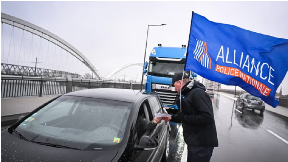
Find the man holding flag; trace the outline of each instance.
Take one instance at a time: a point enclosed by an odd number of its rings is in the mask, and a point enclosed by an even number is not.
[[[187,158],[187,162],[209,162],[213,152],[214,147],[218,147],[217,133],[214,118],[213,108],[211,100],[209,96],[205,91],[206,89],[204,85],[194,80],[190,81],[188,75],[183,73],[183,78],[181,72],[174,75],[172,80],[172,84],[179,95],[181,91],[181,101],[177,99],[177,106],[181,108],[181,112],[177,114],[172,114],[172,116],[167,119],[178,123],[182,123],[184,140],[188,147],[187,148],[188,154]]]

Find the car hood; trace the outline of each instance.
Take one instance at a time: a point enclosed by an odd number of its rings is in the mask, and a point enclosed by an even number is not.
[[[16,136],[12,135],[6,130],[1,133],[1,160],[4,161],[22,161],[20,160],[27,161],[61,161],[59,162],[68,161],[95,161],[108,162],[112,161],[117,154],[117,149],[113,149],[108,151],[99,150],[91,151],[84,151],[71,149],[61,148],[52,147],[30,142],[20,139]]]

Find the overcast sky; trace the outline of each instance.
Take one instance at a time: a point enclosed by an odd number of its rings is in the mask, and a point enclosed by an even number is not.
[[[210,20],[216,22],[235,25],[242,28],[256,32],[276,37],[288,39],[288,2],[229,2],[198,2],[194,1],[178,2],[164,2],[166,1],[154,2],[150,1],[144,2],[102,2],[98,1],[82,2],[23,2],[1,2],[1,12],[14,16],[39,26],[53,33],[68,42],[86,56],[98,70],[102,76],[106,76],[121,66],[132,63],[143,63],[147,28],[147,24],[167,24],[166,26],[156,27],[151,27],[149,31],[149,35],[147,51],[147,59],[153,47],[160,43],[163,46],[168,46],[179,47],[183,44],[187,45],[189,33],[191,16],[192,11],[204,16]],[[116,77],[123,77],[140,80],[142,67],[131,67],[119,73]],[[287,75],[282,84],[284,94],[288,94],[288,78]]]

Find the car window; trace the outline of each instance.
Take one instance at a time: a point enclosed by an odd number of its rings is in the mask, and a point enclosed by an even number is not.
[[[136,125],[136,129],[138,140],[142,137],[147,130],[148,130],[147,127],[149,124],[149,122],[153,119],[151,118],[150,118],[148,109],[147,100],[145,101],[140,105],[137,117]],[[147,133],[149,133],[148,131]]]
[[[247,95],[246,93],[245,98],[248,99],[250,95],[248,93]]]
[[[251,95],[247,95],[247,99],[252,100],[262,101],[261,100],[261,99],[257,97]]]
[[[150,109],[152,109],[150,104],[149,103],[147,99],[145,102],[144,102],[147,107],[148,115],[149,115],[149,119],[152,120],[154,118],[154,114],[152,110]]]
[[[161,106],[157,98],[153,96],[151,96],[150,98],[149,96],[149,100],[148,98],[151,107],[154,114],[160,112],[161,112]]]
[[[19,132],[29,140],[34,140],[37,142],[54,141],[52,142],[70,147],[75,147],[79,149],[91,148],[93,150],[90,145],[95,146],[99,145],[104,146],[116,145],[122,141],[132,106],[132,103],[126,102],[108,100],[70,96],[62,96],[47,105],[22,122],[16,129]]]
[[[242,98],[246,98],[248,94],[243,94]]]

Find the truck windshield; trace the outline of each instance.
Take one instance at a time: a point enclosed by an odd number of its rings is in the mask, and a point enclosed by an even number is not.
[[[183,63],[179,63],[163,62],[157,62],[151,61],[149,67],[148,74],[156,75],[161,76],[166,76],[173,77],[174,74],[180,72],[182,72],[184,69],[184,65]]]

